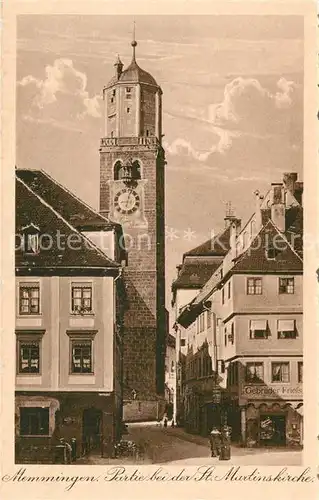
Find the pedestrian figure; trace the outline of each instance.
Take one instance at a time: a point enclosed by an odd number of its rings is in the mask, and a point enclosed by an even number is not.
[[[210,433],[209,437],[211,452],[211,456],[214,457],[218,456],[220,454],[221,442],[221,434],[218,428],[217,427],[213,427]]]
[[[171,425],[173,429],[175,426],[174,419],[172,419],[172,422]]]

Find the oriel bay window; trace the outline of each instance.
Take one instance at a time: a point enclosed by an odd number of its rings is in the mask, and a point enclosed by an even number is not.
[[[21,283],[19,287],[19,315],[25,315],[40,314],[40,288],[39,284],[35,283],[23,284]]]
[[[92,312],[92,285],[89,283],[72,283],[71,300],[71,309],[73,313],[84,314],[88,314]]]
[[[296,337],[296,329],[295,320],[289,319],[279,319],[277,325],[277,331],[278,339],[295,339]]]
[[[272,382],[277,382],[288,383],[290,380],[290,375],[289,362],[273,362],[271,364],[272,378]]]
[[[250,320],[250,339],[267,339],[269,334],[269,331],[268,324],[267,320],[261,319],[256,319],[254,320]]]

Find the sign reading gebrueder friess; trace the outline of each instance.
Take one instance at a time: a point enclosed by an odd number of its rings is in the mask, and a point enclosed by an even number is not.
[[[257,399],[260,398],[262,399],[267,398],[272,399],[275,397],[280,397],[284,399],[302,399],[302,385],[280,385],[276,386],[250,385],[245,385],[242,389],[242,397],[248,397]]]

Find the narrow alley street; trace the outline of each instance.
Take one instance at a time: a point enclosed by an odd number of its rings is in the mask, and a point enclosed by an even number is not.
[[[129,424],[128,429],[128,434],[124,435],[123,439],[132,441],[143,444],[146,450],[145,457],[137,462],[128,458],[109,459],[94,455],[87,458],[78,460],[77,464],[96,464],[94,465],[127,463],[127,465],[132,464],[141,464],[196,465],[216,464],[245,465],[302,465],[302,452],[284,448],[266,448],[260,449],[242,448],[238,446],[232,446],[231,455],[231,459],[226,462],[220,462],[218,458],[211,458],[209,445],[207,439],[201,436],[186,433],[183,429],[170,427],[164,428],[152,423],[146,424]]]

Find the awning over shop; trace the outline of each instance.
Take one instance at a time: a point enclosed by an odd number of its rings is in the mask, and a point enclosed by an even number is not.
[[[295,329],[295,320],[291,319],[282,319],[278,320],[278,330],[281,331],[294,331]]]
[[[254,401],[248,402],[247,406],[252,406],[258,409],[261,407],[267,408],[267,410],[274,410],[277,408],[285,409],[286,407],[290,407],[296,411],[301,415],[301,410],[303,413],[303,408],[302,404],[299,399],[299,401],[266,401]]]
[[[257,330],[266,330],[267,328],[267,320],[265,319],[256,319],[250,321],[250,329],[254,331]]]

